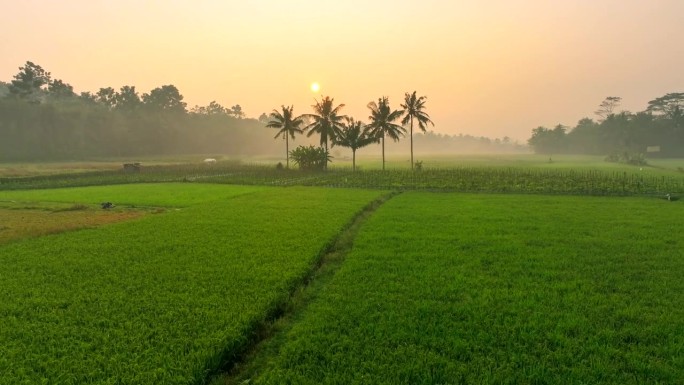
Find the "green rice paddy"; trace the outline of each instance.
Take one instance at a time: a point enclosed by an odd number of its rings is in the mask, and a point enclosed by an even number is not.
[[[131,197],[130,204],[138,193],[145,204],[167,205],[180,202],[181,195],[196,203],[192,207],[107,226],[18,241],[0,247],[0,384],[54,383],[65,384],[100,383],[180,384],[201,383],[248,344],[256,327],[277,312],[281,303],[310,271],[327,245],[362,208],[382,193],[374,191],[332,190],[294,188],[247,192],[250,188],[203,185],[130,186],[129,195],[125,188],[113,189],[111,197],[120,193]],[[25,193],[24,198],[100,201],[101,187]]]
[[[546,197],[404,193],[385,204],[361,227],[352,251],[336,275],[281,339],[275,356],[251,373],[253,384],[365,384],[540,383],[586,384],[591,383],[679,383],[684,377],[684,236],[671,226],[684,215],[684,207],[656,200],[626,198]]]
[[[12,233],[11,241],[0,242],[0,384],[411,384],[508,383],[607,384],[683,383],[684,359],[684,237],[680,228],[684,200],[667,201],[665,193],[684,193],[684,177],[675,168],[679,163],[670,160],[651,170],[559,166],[561,159],[548,166],[489,164],[425,169],[420,172],[334,169],[326,173],[305,173],[232,163],[211,168],[194,165],[148,167],[139,174],[103,171],[0,178],[0,238],[30,218],[45,228]],[[72,227],[78,215],[97,215],[98,220]],[[103,201],[116,204],[112,212],[98,208]]]

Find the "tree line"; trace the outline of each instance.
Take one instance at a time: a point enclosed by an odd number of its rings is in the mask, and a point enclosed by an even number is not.
[[[70,160],[97,157],[132,157],[136,156],[205,153],[244,155],[275,152],[277,148],[269,139],[262,123],[255,119],[247,119],[239,104],[227,108],[214,101],[206,106],[196,106],[189,110],[179,90],[173,85],[163,85],[141,95],[134,86],[124,86],[117,90],[110,87],[100,88],[96,93],[86,92],[76,93],[70,84],[55,78],[41,66],[27,61],[9,83],[0,82],[0,160],[9,161],[34,160]]]
[[[428,124],[434,124],[425,110],[426,96],[418,97],[415,92],[406,94],[401,109],[391,109],[388,97],[384,96],[367,104],[370,114],[368,118],[370,123],[366,124],[351,117],[341,114],[341,109],[346,105],[342,104],[335,106],[333,98],[326,96],[312,106],[315,113],[295,116],[293,112],[293,106],[281,106],[281,111],[275,110],[270,114],[271,119],[266,126],[279,130],[275,138],[283,136],[286,143],[286,165],[289,169],[290,154],[294,157],[296,163],[303,168],[326,168],[330,160],[328,145],[333,146],[338,145],[350,148],[352,152],[352,169],[355,170],[356,151],[373,143],[382,143],[382,169],[385,170],[385,137],[398,141],[408,132],[404,126],[408,125],[411,143],[410,152],[411,167],[414,168],[413,139],[414,120],[419,129],[425,133]],[[289,138],[295,139],[295,134],[303,134],[305,131],[309,137],[316,133],[320,138],[320,149],[301,147],[289,152]],[[397,124],[401,120],[401,125]]]
[[[326,157],[324,168],[331,159],[328,147],[339,146],[351,149],[354,164],[357,149],[377,143],[382,149],[384,168],[385,138],[396,141],[408,134],[411,142],[410,161],[414,165],[413,146],[414,139],[421,147],[443,153],[467,151],[521,151],[522,146],[506,138],[493,140],[485,137],[440,134],[425,130],[433,124],[424,109],[426,97],[407,92],[399,110],[391,109],[388,98],[383,97],[368,104],[369,111],[368,124],[340,113],[345,104],[335,105],[332,98],[325,97],[314,105],[313,113],[295,116],[290,106],[268,115],[264,113],[256,119],[246,117],[239,103],[227,108],[214,101],[205,106],[188,107],[181,92],[171,83],[141,94],[135,86],[127,85],[119,88],[103,87],[95,92],[75,92],[73,86],[33,62],[27,61],[8,83],[0,81],[0,161],[36,161],[105,158],[131,158],[154,155],[199,154],[220,154],[234,156],[270,155],[282,152],[280,144],[271,139],[272,132],[263,126],[279,128],[276,138],[283,138],[287,154],[285,165],[289,166],[290,153],[289,140],[300,134],[307,134],[301,142],[313,144],[315,134]],[[289,127],[292,120],[301,122],[293,128]],[[414,128],[422,133],[414,138]],[[307,146],[297,154],[307,154]],[[284,131],[278,124],[289,126]]]
[[[540,126],[534,129],[528,143],[536,153],[552,155],[568,153],[577,154],[607,155],[609,160],[629,162],[641,162],[645,154],[651,157],[684,157],[684,93],[670,93],[649,101],[646,110],[635,113],[627,111],[618,111],[622,98],[613,96],[607,97],[599,106],[595,113],[597,119],[583,118],[572,128],[560,124],[552,128]]]

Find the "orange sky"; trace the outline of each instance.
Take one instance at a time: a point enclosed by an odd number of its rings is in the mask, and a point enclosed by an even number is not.
[[[315,98],[324,93],[347,105],[344,112],[365,121],[368,115],[366,103],[386,94],[397,108],[407,90],[428,96],[427,110],[436,124],[434,131],[498,137],[508,136],[525,142],[534,126],[562,124],[572,125],[592,112],[606,96],[622,96],[624,110],[642,111],[649,100],[669,92],[684,92],[684,0],[471,0],[345,0],[240,0],[106,0],[0,0],[1,29],[0,48],[0,80],[8,81],[27,60],[35,62],[81,91],[97,91],[100,87],[134,85],[141,93],[165,84],[176,84],[190,107],[215,100],[227,107],[239,103],[250,118],[285,104],[294,104],[296,113],[308,113]],[[315,80],[321,84],[320,94],[313,94],[308,87]]]

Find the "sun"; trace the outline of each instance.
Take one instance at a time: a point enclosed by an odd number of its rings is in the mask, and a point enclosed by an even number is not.
[[[315,82],[311,84],[310,88],[312,92],[318,92],[320,90],[320,86],[319,83]]]

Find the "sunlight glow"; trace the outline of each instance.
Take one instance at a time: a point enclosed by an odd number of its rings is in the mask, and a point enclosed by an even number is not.
[[[317,82],[313,82],[310,87],[312,92],[318,92],[320,90],[320,86]]]

